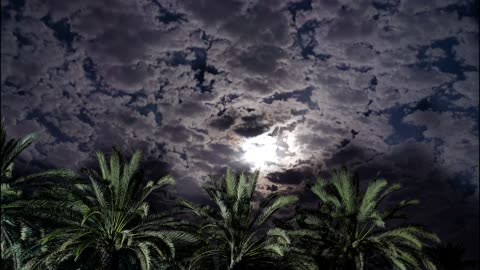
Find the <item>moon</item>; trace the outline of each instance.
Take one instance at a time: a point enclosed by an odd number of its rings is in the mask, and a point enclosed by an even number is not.
[[[266,133],[265,133],[258,136],[245,140],[241,147],[244,153],[243,158],[246,162],[250,164],[255,170],[262,170],[266,168],[270,162],[274,164],[279,162],[279,156],[277,155],[277,151],[279,147],[277,144],[277,138],[270,136]]]

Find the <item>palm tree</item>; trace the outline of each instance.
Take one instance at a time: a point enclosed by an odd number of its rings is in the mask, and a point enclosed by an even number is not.
[[[395,269],[436,269],[434,265],[425,254],[425,249],[429,242],[440,242],[439,237],[418,225],[404,224],[387,227],[385,223],[395,218],[399,218],[398,212],[406,207],[417,204],[417,200],[402,201],[391,208],[382,211],[379,207],[382,201],[395,191],[402,187],[398,184],[387,186],[387,180],[375,180],[370,183],[364,192],[359,191],[358,178],[352,186],[348,170],[343,170],[339,172],[334,172],[330,181],[319,178],[311,189],[320,201],[318,209],[303,210],[298,216],[297,221],[301,229],[291,233],[291,235],[301,238],[319,264],[332,269],[364,269],[366,264],[381,261],[386,262]]]
[[[31,261],[31,268],[38,268],[59,265],[73,258],[76,263],[81,259],[83,269],[91,269],[100,265],[100,269],[131,269],[136,265],[140,265],[141,269],[159,269],[159,265],[173,259],[175,255],[175,244],[192,242],[196,240],[193,235],[183,230],[185,224],[175,220],[170,212],[151,214],[147,200],[151,193],[169,184],[175,184],[172,176],[168,175],[157,180],[142,183],[143,173],[139,168],[141,157],[141,151],[136,151],[129,162],[122,163],[122,158],[118,151],[114,149],[109,161],[109,166],[103,152],[96,153],[101,173],[91,169],[82,169],[83,173],[89,178],[89,183],[76,183],[72,185],[67,185],[51,192],[50,197],[57,196],[58,200],[36,201],[30,210],[41,218],[52,220],[61,226],[42,238],[42,244],[47,245],[49,251],[36,260]],[[58,195],[58,191],[64,190],[63,194]]]
[[[199,206],[185,200],[181,204],[191,210],[194,214],[204,220],[199,230],[200,234],[204,235],[205,246],[194,253],[191,262],[191,269],[201,269],[202,265],[208,264],[209,269],[254,269],[261,269],[270,265],[293,249],[290,245],[290,239],[285,231],[278,228],[265,229],[265,226],[272,216],[279,210],[296,202],[298,198],[294,195],[282,196],[276,193],[269,195],[259,202],[258,208],[254,206],[254,193],[259,173],[257,172],[248,176],[242,173],[238,177],[228,169],[223,181],[204,188],[216,209],[212,209],[208,206]],[[297,269],[307,269],[302,260],[290,260],[289,263],[296,265]]]
[[[24,251],[27,245],[32,245],[33,240],[33,236],[38,235],[39,231],[31,229],[36,227],[33,222],[23,215],[24,207],[18,204],[18,200],[23,199],[23,192],[27,186],[27,183],[31,184],[33,180],[62,177],[67,178],[71,177],[75,174],[68,170],[49,170],[39,173],[17,178],[13,178],[13,169],[15,160],[36,138],[36,134],[31,134],[19,139],[7,139],[6,131],[2,121],[0,133],[0,144],[1,192],[1,246],[0,244],[2,264],[12,264],[12,268],[17,269],[23,268],[23,264]]]

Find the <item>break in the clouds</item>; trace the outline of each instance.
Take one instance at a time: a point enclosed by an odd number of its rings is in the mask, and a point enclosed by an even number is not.
[[[107,150],[114,144],[127,151],[142,148],[151,170],[172,171],[182,186],[176,190],[180,196],[201,197],[198,187],[208,174],[220,173],[227,166],[243,170],[262,169],[264,177],[259,189],[264,192],[271,190],[300,191],[313,176],[347,164],[367,179],[376,173],[409,186],[409,195],[423,199],[423,212],[419,211],[417,219],[430,225],[448,240],[466,241],[472,255],[478,251],[479,107],[479,52],[478,1],[402,1],[398,0],[352,1],[246,1],[206,0],[176,1],[148,0],[69,1],[59,0],[1,0],[1,111],[10,135],[18,136],[37,131],[41,138],[22,156],[23,164],[32,167],[59,167],[78,168],[89,163],[94,149]]]

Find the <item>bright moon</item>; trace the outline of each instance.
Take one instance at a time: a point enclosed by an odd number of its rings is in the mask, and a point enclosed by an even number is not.
[[[277,149],[278,147],[276,142],[276,138],[270,136],[266,133],[260,135],[246,140],[242,145],[242,149],[244,152],[243,158],[249,163],[256,169],[260,169],[264,167],[267,162],[274,163],[278,162]]]

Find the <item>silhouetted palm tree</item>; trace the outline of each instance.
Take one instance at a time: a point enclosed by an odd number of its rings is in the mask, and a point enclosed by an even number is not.
[[[400,184],[387,185],[387,180],[375,180],[370,183],[364,192],[359,191],[358,182],[352,185],[349,173],[345,170],[333,173],[331,181],[318,179],[311,189],[320,201],[319,209],[307,210],[299,214],[298,223],[302,229],[296,231],[290,234],[299,237],[312,253],[322,266],[332,269],[364,269],[367,263],[385,259],[393,267],[397,269],[437,269],[425,254],[425,250],[429,242],[440,242],[439,238],[434,234],[417,225],[405,224],[387,227],[385,222],[396,217],[399,210],[411,205],[418,204],[417,200],[402,201],[393,207],[381,212],[379,208],[380,203],[391,193],[400,189]]]
[[[0,154],[1,162],[0,166],[1,170],[1,177],[12,178],[12,172],[14,164],[14,161],[20,153],[24,150],[33,142],[35,138],[35,134],[30,134],[20,139],[13,139],[7,140],[6,130],[5,130],[3,122],[1,124],[0,141],[1,147]]]
[[[44,237],[42,243],[47,245],[49,251],[31,262],[31,268],[38,268],[58,265],[72,258],[77,262],[82,256],[81,269],[114,269],[138,269],[138,265],[143,269],[158,269],[160,264],[172,259],[175,255],[175,244],[183,242],[195,242],[195,236],[183,230],[184,223],[175,220],[169,212],[157,214],[150,214],[149,205],[146,200],[152,192],[174,182],[173,176],[168,175],[160,179],[143,184],[143,174],[139,167],[141,159],[141,151],[136,151],[130,161],[122,164],[122,159],[118,151],[114,149],[109,161],[109,167],[103,153],[97,151],[97,157],[101,173],[91,169],[81,169],[89,177],[89,184],[79,183],[65,186],[65,193],[58,196],[58,190],[49,195],[59,199],[55,203],[51,200],[34,202],[34,206],[30,210],[35,211],[39,217],[54,221],[61,226]]]
[[[203,223],[200,228],[200,233],[205,235],[206,246],[198,250],[193,256],[190,268],[199,269],[206,264],[205,269],[264,269],[275,264],[275,261],[292,251],[290,245],[290,239],[285,231],[278,228],[272,228],[268,230],[264,227],[274,213],[283,208],[296,202],[298,198],[292,195],[284,196],[277,194],[271,194],[259,202],[258,208],[254,206],[254,193],[258,177],[258,172],[248,176],[242,173],[238,177],[228,169],[223,181],[204,188],[214,204],[216,209],[205,206],[201,207],[186,201],[181,203],[195,214],[203,219]],[[308,269],[308,260],[302,260],[297,255],[287,262],[295,266],[295,269]]]
[[[1,197],[1,256],[3,265],[11,263],[13,269],[21,269],[24,267],[23,263],[24,251],[28,245],[32,246],[35,239],[34,236],[40,232],[31,229],[34,227],[32,220],[30,220],[23,215],[24,207],[18,203],[27,184],[33,180],[60,177],[70,177],[75,176],[73,172],[66,170],[50,170],[18,178],[13,178],[13,169],[15,160],[36,138],[36,134],[31,134],[19,139],[7,139],[6,130],[1,122],[0,141]],[[11,259],[10,263],[7,259]]]

